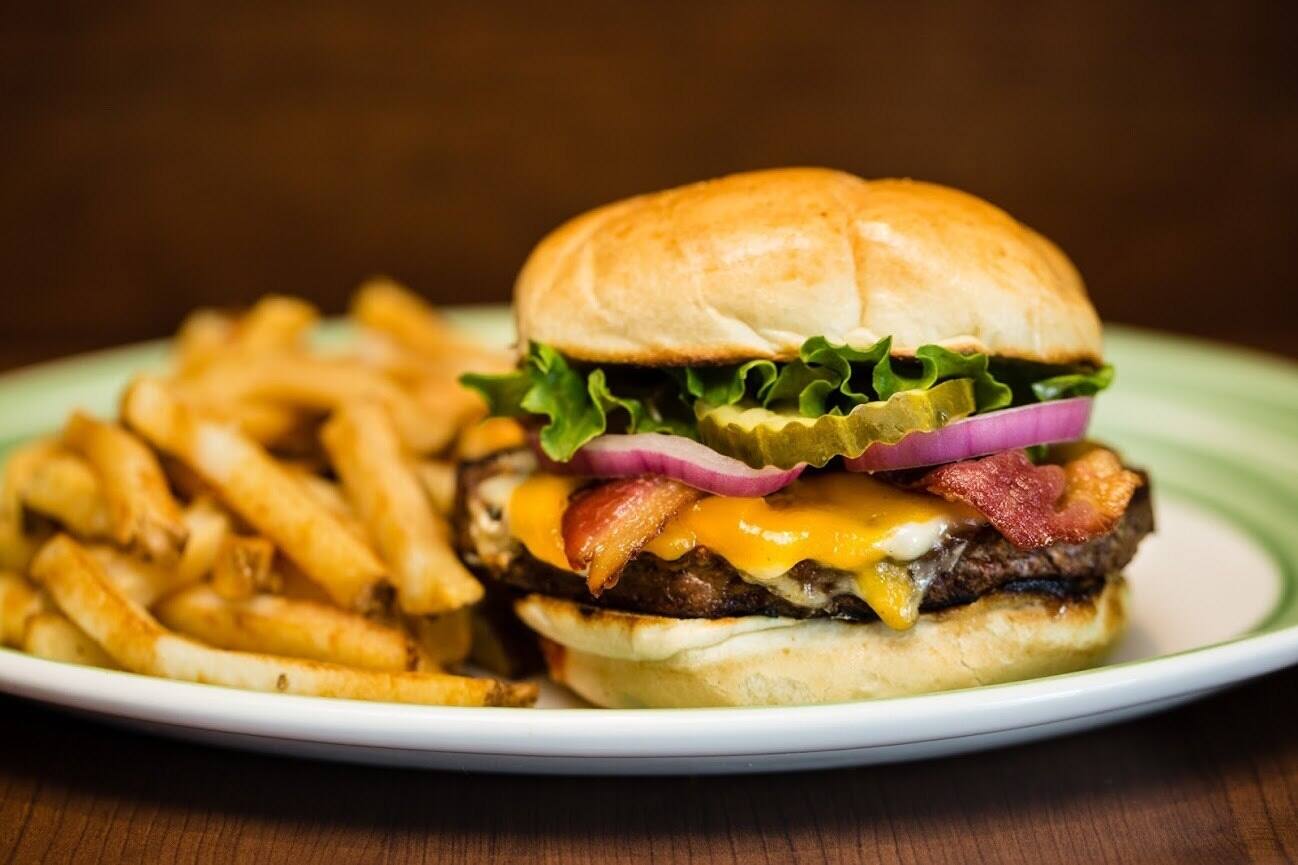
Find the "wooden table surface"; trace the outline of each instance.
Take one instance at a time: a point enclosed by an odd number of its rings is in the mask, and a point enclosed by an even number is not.
[[[749,777],[584,779],[481,776],[336,765],[224,751],[128,733],[10,699],[0,700],[0,863],[253,863],[612,862],[634,863],[875,862],[1277,862],[1298,860],[1298,671],[1287,671],[1172,712],[1095,732],[963,757],[861,769]]]

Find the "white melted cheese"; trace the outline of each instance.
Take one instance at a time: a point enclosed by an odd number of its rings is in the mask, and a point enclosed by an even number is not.
[[[937,548],[940,543],[952,526],[951,520],[943,517],[937,517],[928,520],[903,524],[896,527],[892,532],[876,543],[876,547],[891,559],[900,562],[910,562]]]

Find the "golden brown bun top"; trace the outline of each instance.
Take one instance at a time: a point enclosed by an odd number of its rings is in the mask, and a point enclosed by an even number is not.
[[[891,334],[894,354],[907,355],[923,344],[1051,363],[1099,362],[1102,354],[1100,324],[1075,267],[1052,243],[980,198],[940,185],[907,180],[865,180],[846,173],[818,168],[789,168],[739,174],[612,203],[572,219],[545,237],[528,259],[515,286],[520,340],[543,342],[578,360],[659,365],[792,358],[804,340],[816,336],[863,346]]]

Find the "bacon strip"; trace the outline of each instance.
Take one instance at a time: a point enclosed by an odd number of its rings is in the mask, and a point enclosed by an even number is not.
[[[625,565],[642,547],[656,536],[672,516],[701,497],[701,492],[671,479],[660,476],[643,476],[611,481],[582,492],[572,502],[563,515],[561,529],[568,561],[575,570],[587,569],[588,590],[596,596],[615,585]]]
[[[1033,465],[1023,450],[1007,451],[984,458],[949,464],[930,471],[918,485],[948,500],[962,502],[980,511],[1004,537],[1021,549],[1035,549],[1055,543],[1081,543],[1110,531],[1122,516],[1142,478],[1123,467],[1115,454],[1103,448],[1093,448],[1061,465]]]

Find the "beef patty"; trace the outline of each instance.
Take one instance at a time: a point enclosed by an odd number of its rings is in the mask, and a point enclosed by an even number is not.
[[[588,593],[583,577],[539,561],[515,542],[506,553],[484,551],[469,529],[469,503],[475,500],[480,485],[488,478],[514,470],[512,454],[503,454],[461,467],[457,519],[457,538],[462,557],[478,574],[512,588],[580,601],[593,606],[680,618],[713,618],[750,615],[867,620],[878,618],[865,602],[852,594],[834,590],[850,575],[811,561],[802,561],[788,573],[809,595],[823,599],[817,608],[796,604],[762,586],[745,581],[732,564],[701,546],[672,562],[644,552],[630,560],[616,585],[595,598]],[[1109,533],[1081,544],[1058,544],[1035,550],[1020,550],[987,525],[967,535],[949,537],[943,546],[908,564],[913,577],[929,583],[920,610],[931,611],[967,603],[994,591],[1030,591],[1064,597],[1084,597],[1102,588],[1106,575],[1118,572],[1131,560],[1141,539],[1153,529],[1153,517],[1147,477],[1118,525]]]

